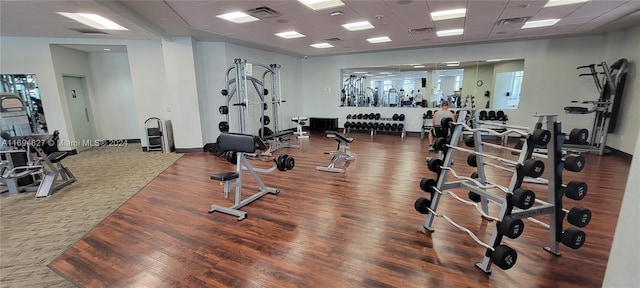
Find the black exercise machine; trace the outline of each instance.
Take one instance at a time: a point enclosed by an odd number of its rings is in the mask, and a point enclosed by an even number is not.
[[[578,67],[577,69],[589,69],[589,73],[580,74],[579,76],[591,76],[600,94],[598,100],[594,101],[584,101],[580,103],[590,107],[580,106],[568,106],[564,107],[565,112],[569,114],[586,114],[595,113],[595,118],[588,143],[584,144],[564,144],[567,149],[573,151],[584,151],[602,155],[609,152],[606,148],[606,141],[608,133],[614,133],[617,123],[618,113],[624,90],[628,67],[628,60],[624,58],[618,60],[610,66],[604,61],[599,64],[593,64]],[[602,72],[597,71],[596,67],[600,67]],[[602,80],[598,75],[603,75]],[[578,103],[576,100],[571,103]]]

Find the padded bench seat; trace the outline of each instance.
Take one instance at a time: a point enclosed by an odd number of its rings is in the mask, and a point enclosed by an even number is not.
[[[588,108],[576,106],[567,106],[563,108],[567,113],[584,114],[586,114],[590,112]]]
[[[225,182],[231,180],[235,179],[239,177],[239,174],[235,172],[222,172],[224,173],[219,173],[211,175],[211,179],[213,180]]]
[[[54,152],[47,156],[52,163],[55,163],[59,162],[65,158],[70,154],[66,152],[62,152],[58,151],[59,152]]]

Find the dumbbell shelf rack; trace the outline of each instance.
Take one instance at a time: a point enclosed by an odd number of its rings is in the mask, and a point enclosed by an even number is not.
[[[432,197],[427,214],[427,218],[423,226],[428,232],[435,232],[432,225],[435,217],[444,217],[436,213],[441,194],[448,194],[441,192],[450,189],[464,189],[480,195],[480,207],[476,206],[477,210],[482,210],[483,217],[488,220],[495,219],[486,217],[489,213],[488,208],[489,201],[496,203],[501,206],[497,219],[504,221],[507,216],[511,218],[522,219],[546,214],[550,215],[548,224],[536,219],[531,220],[536,223],[541,224],[549,229],[549,245],[543,248],[547,251],[557,256],[561,255],[559,245],[562,241],[563,230],[562,226],[565,213],[562,207],[562,200],[563,194],[561,173],[564,166],[562,159],[562,147],[564,136],[561,131],[561,123],[556,121],[557,115],[533,115],[538,118],[536,123],[528,132],[528,136],[521,150],[517,163],[523,163],[532,156],[535,145],[532,139],[532,135],[536,129],[541,129],[544,123],[551,134],[548,144],[548,163],[554,164],[547,169],[547,174],[550,175],[548,183],[548,202],[535,200],[536,205],[526,210],[515,208],[512,202],[512,191],[520,187],[525,177],[524,166],[520,164],[516,165],[515,172],[512,176],[504,198],[487,191],[488,187],[497,186],[488,182],[485,176],[483,151],[481,139],[484,129],[472,129],[475,145],[478,179],[473,179],[461,176],[459,181],[446,182],[447,175],[450,171],[457,177],[450,167],[454,152],[453,147],[460,141],[467,112],[463,111],[455,124],[450,143],[451,147],[446,150],[443,163],[436,182],[434,191],[439,193],[432,193]],[[492,255],[501,244],[504,235],[498,230],[498,224],[494,227],[492,235],[488,244],[482,242],[468,230],[456,224],[450,218],[444,218],[459,229],[469,233],[476,242],[487,249],[481,262],[476,263],[477,267],[487,274],[491,274]],[[513,258],[506,257],[503,261],[513,261],[501,269],[508,269],[514,265],[517,255],[513,249]],[[473,113],[474,123],[479,123],[478,113]],[[580,247],[585,239],[581,238],[577,241],[582,241]],[[458,197],[453,196],[459,200],[465,202]]]
[[[345,132],[365,132],[370,133],[372,137],[376,134],[399,134],[403,139],[406,135],[406,126],[404,120],[395,120],[391,117],[381,117],[377,119],[373,119],[369,118],[367,119],[361,118],[354,121],[349,121],[353,119],[347,119],[347,123],[358,123],[356,122],[365,123],[376,123],[379,125],[385,125],[387,124],[392,125],[396,124],[398,128],[395,130],[389,130],[375,127],[371,128],[367,127],[368,128],[345,127]]]

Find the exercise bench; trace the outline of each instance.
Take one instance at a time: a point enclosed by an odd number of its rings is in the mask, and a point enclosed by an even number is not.
[[[266,149],[266,145],[262,139],[256,136],[243,134],[222,133],[218,138],[217,142],[221,149],[229,151],[234,151],[237,155],[236,171],[213,174],[210,179],[217,181],[222,185],[225,198],[227,198],[232,187],[235,187],[235,194],[234,205],[227,207],[212,204],[209,213],[217,211],[236,216],[238,221],[246,218],[247,213],[239,209],[267,194],[277,194],[280,192],[275,188],[267,187],[257,174],[270,174],[278,168],[275,165],[268,169],[254,168],[245,156],[246,153],[255,153],[256,148],[262,150]],[[247,170],[255,180],[259,187],[259,191],[246,199],[242,200],[242,192],[243,170]]]
[[[317,166],[316,169],[322,171],[334,172],[339,173],[344,173],[346,169],[350,164],[351,162],[355,160],[355,156],[349,154],[347,151],[350,147],[350,143],[353,142],[353,138],[348,138],[341,134],[337,132],[333,131],[326,131],[327,137],[332,138],[338,142],[338,146],[336,151],[326,152],[324,153],[327,154],[333,155],[331,162],[328,166]]]

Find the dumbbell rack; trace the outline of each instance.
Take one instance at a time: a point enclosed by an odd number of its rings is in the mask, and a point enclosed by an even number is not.
[[[584,244],[584,232],[572,227],[563,231],[562,227],[565,211],[562,207],[562,198],[565,189],[562,184],[561,172],[565,164],[562,158],[562,142],[564,138],[555,115],[537,115],[538,120],[531,130],[520,152],[518,163],[523,163],[533,155],[534,146],[533,135],[542,128],[544,118],[546,118],[546,126],[551,135],[547,146],[549,150],[548,163],[554,163],[551,169],[548,190],[548,202],[536,200],[537,206],[520,209],[515,208],[513,201],[517,201],[515,192],[521,185],[525,176],[525,165],[517,164],[504,200],[485,190],[497,186],[492,183],[487,182],[484,170],[484,159],[481,138],[484,129],[472,128],[477,166],[477,179],[457,176],[450,167],[456,143],[458,143],[462,134],[463,126],[469,127],[463,124],[467,111],[463,111],[457,122],[453,133],[441,167],[438,172],[438,180],[423,179],[420,186],[425,191],[431,193],[432,199],[428,201],[421,197],[416,202],[416,209],[420,212],[428,215],[424,227],[427,231],[434,232],[432,225],[435,216],[444,217],[436,212],[442,191],[449,189],[463,188],[479,196],[480,207],[473,203],[486,219],[491,219],[499,221],[495,227],[489,244],[483,243],[470,231],[456,224],[448,218],[444,218],[459,229],[469,233],[477,243],[487,248],[486,252],[481,262],[477,263],[477,267],[487,274],[491,274],[491,264],[495,263],[501,268],[506,270],[514,266],[518,254],[513,249],[501,244],[505,230],[499,227],[504,223],[516,223],[515,225],[507,224],[510,233],[513,239],[517,238],[524,227],[521,219],[542,215],[549,214],[551,219],[549,225],[535,219],[531,220],[550,229],[550,245],[544,248],[555,255],[560,255],[559,246],[561,242],[570,247],[576,249]],[[495,218],[488,216],[488,201],[494,202],[501,206],[499,216]],[[588,213],[581,214],[589,219],[576,220],[583,225],[577,227],[584,227],[590,219],[591,213],[586,209]],[[456,178],[465,180],[445,182],[449,170]],[[434,187],[422,187],[430,181],[434,182]],[[478,113],[474,113],[474,123],[478,123]],[[429,205],[428,209],[420,210],[423,203]],[[463,202],[470,203],[448,192],[455,198]],[[535,193],[533,199],[528,199],[533,206]],[[569,214],[573,213],[574,208]]]
[[[347,117],[344,127],[346,132],[365,132],[369,133],[373,136],[378,133],[399,133],[401,137],[405,137],[406,133],[404,118],[399,116],[398,114],[394,114],[394,116],[388,118],[384,117],[379,117],[379,114],[376,114],[370,113],[367,118],[359,118]],[[365,115],[363,114],[353,114],[354,117],[360,115]],[[375,117],[370,117],[373,114]]]

